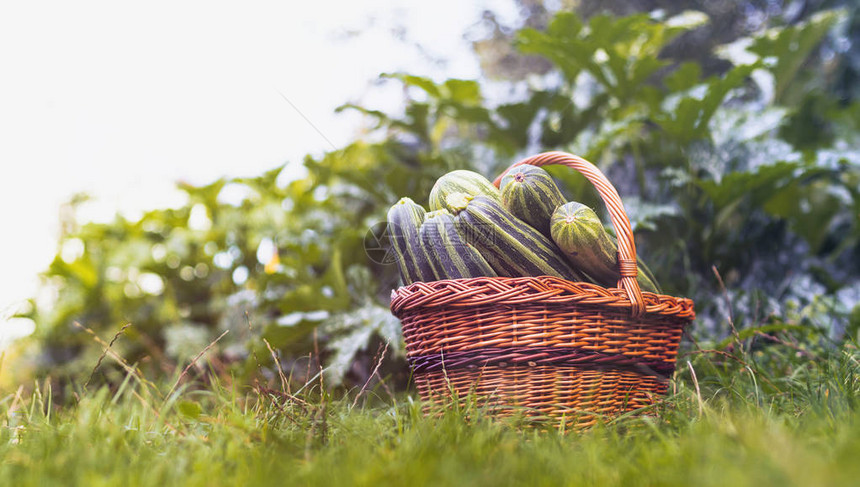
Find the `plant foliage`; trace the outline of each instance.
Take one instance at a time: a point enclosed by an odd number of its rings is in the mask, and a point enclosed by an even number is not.
[[[698,336],[716,340],[729,335],[731,315],[739,323],[810,327],[838,338],[855,336],[860,325],[860,158],[857,154],[860,105],[850,97],[834,98],[828,79],[809,75],[833,63],[818,54],[819,45],[857,12],[822,11],[790,25],[772,27],[702,55],[702,60],[672,59],[667,46],[709,20],[702,14],[688,11],[668,19],[657,14],[581,17],[570,11],[555,14],[544,31],[526,27],[517,32],[515,46],[521,53],[546,59],[552,68],[525,81],[441,80],[405,73],[384,74],[384,81],[401,85],[406,93],[402,113],[388,113],[352,104],[340,109],[361,111],[373,125],[370,135],[320,157],[306,157],[301,166],[304,176],[294,177],[297,166],[284,166],[253,178],[226,178],[204,186],[179,185],[187,197],[185,204],[103,224],[68,219],[60,243],[60,251],[44,278],[57,297],[49,306],[35,306],[29,314],[40,326],[29,346],[38,347],[37,368],[61,380],[86,375],[100,351],[86,345],[91,338],[73,323],[78,322],[107,337],[125,323],[133,323],[117,343],[124,356],[153,374],[187,360],[225,330],[231,331],[219,345],[223,366],[247,376],[253,368],[250,357],[272,357],[258,339],[263,337],[277,351],[279,364],[300,380],[313,374],[312,362],[321,355],[330,384],[362,384],[369,376],[372,356],[387,342],[392,357],[403,356],[398,324],[386,310],[389,291],[398,285],[394,266],[375,263],[365,251],[367,230],[383,220],[387,207],[404,195],[424,205],[434,179],[454,168],[474,169],[491,177],[521,156],[553,148],[579,154],[598,164],[618,187],[637,231],[637,243],[667,293],[694,297],[700,318],[696,328]],[[556,167],[552,170],[571,197],[597,208],[601,204],[582,177]],[[706,75],[701,63],[719,58],[730,61],[723,71]],[[388,373],[404,374],[403,362],[387,361]],[[121,375],[105,369],[97,378],[113,382]],[[69,204],[72,216],[81,201]]]

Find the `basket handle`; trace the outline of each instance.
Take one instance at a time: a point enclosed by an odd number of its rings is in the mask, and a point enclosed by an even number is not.
[[[641,316],[645,309],[645,303],[636,277],[638,272],[635,246],[631,224],[625,211],[619,194],[603,173],[593,164],[583,158],[569,153],[558,151],[551,151],[532,156],[515,163],[499,175],[494,181],[494,186],[499,187],[502,177],[512,168],[525,164],[537,166],[554,165],[565,165],[577,171],[586,177],[591,184],[596,188],[609,212],[612,224],[617,234],[618,250],[618,265],[620,277],[617,286],[625,291],[631,303],[633,316]]]

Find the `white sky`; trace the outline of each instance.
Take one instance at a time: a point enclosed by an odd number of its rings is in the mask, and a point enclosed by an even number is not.
[[[339,146],[351,139],[362,122],[356,115],[333,114],[334,107],[348,101],[362,101],[373,106],[396,106],[396,94],[370,88],[378,73],[402,70],[438,77],[477,77],[479,69],[462,34],[479,19],[483,5],[510,17],[516,13],[512,1],[459,2],[455,0],[412,2],[402,0],[353,2],[206,2],[34,1],[0,3],[0,342],[4,333],[3,310],[36,293],[37,273],[47,267],[56,249],[58,206],[76,192],[87,191],[98,198],[91,208],[92,218],[107,219],[117,210],[128,212],[177,203],[173,182],[180,179],[203,184],[223,175],[254,175],[288,161],[299,161],[305,153],[319,154],[331,147],[326,139]],[[412,44],[419,42],[430,55],[447,60],[445,66],[433,66]],[[282,97],[282,92],[326,135],[322,138]],[[397,42],[391,29],[404,26],[408,42]]]

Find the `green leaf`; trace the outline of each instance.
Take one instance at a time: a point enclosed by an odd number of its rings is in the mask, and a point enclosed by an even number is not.
[[[701,66],[696,62],[687,62],[680,64],[678,68],[664,78],[664,83],[669,90],[673,92],[681,92],[689,90],[700,82],[701,70]]]
[[[465,105],[479,105],[482,100],[480,86],[477,81],[473,80],[453,79],[449,79],[444,82],[444,86],[447,92],[446,98],[455,103]]]
[[[773,197],[772,192],[777,187],[783,186],[793,180],[796,172],[801,167],[800,163],[786,162],[782,161],[771,165],[760,167],[753,171],[747,172],[738,171],[729,173],[719,181],[711,180],[698,180],[697,183],[717,208],[724,207],[744,197],[752,197],[759,201],[764,201]]]
[[[333,311],[344,309],[349,305],[351,299],[344,276],[340,249],[336,247],[330,258],[328,267],[323,275],[318,278],[299,285],[284,295],[279,301],[279,308],[285,313],[304,311],[322,310]]]
[[[322,328],[325,333],[332,334],[336,336],[329,344],[328,349],[334,353],[327,363],[326,371],[327,377],[332,383],[337,384],[341,382],[358,352],[365,350],[371,339],[376,336],[389,343],[395,355],[400,347],[401,336],[399,320],[392,316],[389,309],[374,303],[367,303],[346,313],[342,313],[327,322]]]
[[[183,416],[189,419],[198,419],[202,412],[202,407],[197,403],[192,401],[184,400],[179,400],[176,405],[178,412]]]
[[[380,78],[387,78],[400,80],[404,85],[417,87],[425,92],[431,97],[438,98],[441,96],[441,91],[438,85],[431,79],[427,77],[413,75],[402,73],[385,73],[380,75]]]
[[[841,11],[832,10],[819,12],[811,16],[809,20],[790,27],[768,30],[762,35],[755,38],[748,50],[761,58],[769,61],[769,70],[773,73],[775,81],[775,100],[779,101],[814,47],[818,45],[826,34],[845,13]]]
[[[99,279],[98,271],[89,257],[86,252],[82,257],[68,264],[58,255],[51,264],[49,272],[54,275],[75,281],[85,288],[94,289],[98,283]]]
[[[724,102],[732,90],[741,86],[758,65],[743,65],[734,68],[721,78],[713,77],[707,80],[704,95],[700,98],[687,95],[683,96],[675,107],[657,113],[654,118],[664,131],[682,144],[686,144],[695,140],[708,137],[709,133],[709,123],[715,112]],[[694,68],[687,68],[687,73],[683,76],[689,76]],[[680,82],[677,78],[671,82]]]
[[[379,128],[387,124],[392,122],[392,119],[384,112],[377,110],[373,110],[351,103],[347,103],[337,107],[334,112],[338,113],[349,110],[354,110],[359,112],[376,120],[376,124],[373,129]]]
[[[825,180],[820,180],[810,183],[804,180],[798,179],[780,189],[762,206],[768,213],[788,220],[793,231],[806,240],[814,252],[818,252],[828,235],[828,231],[835,217],[847,209],[840,198],[830,193],[833,182]],[[807,178],[813,174],[806,174]]]

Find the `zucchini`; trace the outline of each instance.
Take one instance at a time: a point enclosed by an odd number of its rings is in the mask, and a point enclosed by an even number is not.
[[[501,200],[505,207],[515,216],[524,221],[542,233],[546,237],[551,239],[550,222],[552,215],[556,208],[566,203],[566,199],[548,172],[540,167],[529,165],[521,165],[510,170],[501,181]]]
[[[445,209],[427,213],[424,222],[420,228],[420,241],[429,258],[430,263],[438,279],[452,279],[482,277],[493,277],[497,275],[489,264],[473,246],[465,242],[455,227],[453,215]]]
[[[617,245],[615,239],[608,234],[600,220],[592,209],[577,202],[569,202],[557,208],[551,217],[551,230],[552,240],[576,268],[591,277],[597,284],[607,287],[615,286],[620,277],[617,267]],[[639,261],[638,266],[637,280],[642,291],[660,292],[649,270]]]
[[[487,196],[465,196],[459,199],[466,202],[455,207],[455,226],[465,240],[477,249],[499,276],[508,277],[536,276],[549,275],[576,281],[581,279],[565,260],[555,244],[529,225],[515,217],[498,202]]]
[[[431,190],[429,198],[429,206],[431,210],[437,210],[446,209],[453,212],[452,208],[448,203],[448,197],[455,193],[462,193],[469,196],[473,196],[484,195],[492,198],[497,201],[501,201],[500,192],[490,181],[476,172],[465,170],[455,170],[444,175],[438,179]]]
[[[388,225],[388,234],[392,249],[396,255],[401,278],[405,286],[418,281],[431,281],[436,280],[436,275],[431,265],[427,254],[420,242],[420,228],[425,219],[425,209],[408,198],[403,198],[390,208],[387,215]]]

